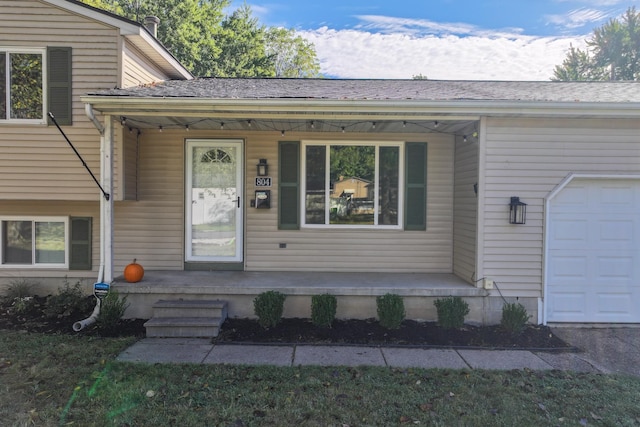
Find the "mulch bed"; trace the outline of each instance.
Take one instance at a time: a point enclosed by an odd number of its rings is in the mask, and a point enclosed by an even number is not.
[[[331,328],[314,326],[309,319],[291,318],[284,319],[275,327],[265,329],[254,319],[229,318],[225,321],[215,342],[224,342],[274,344],[313,344],[394,346],[492,348],[566,350],[570,348],[566,343],[554,335],[548,327],[537,325],[528,325],[522,333],[515,335],[508,333],[498,325],[492,326],[478,326],[466,325],[460,329],[443,329],[434,322],[421,322],[405,320],[399,329],[385,329],[375,319],[357,320],[335,320]],[[46,297],[35,297],[26,311],[18,312],[9,301],[0,300],[0,330],[4,329],[52,334],[61,334],[93,336],[133,336],[141,338],[145,336],[144,319],[122,319],[114,331],[102,331],[92,325],[79,332],[73,332],[72,324],[89,316],[90,312],[77,313],[73,312],[54,317],[47,316],[44,312]]]
[[[458,347],[550,349],[570,349],[566,343],[554,335],[547,326],[528,325],[522,333],[515,335],[507,332],[498,325],[492,326],[478,326],[466,325],[461,329],[443,329],[435,322],[421,322],[405,320],[398,329],[393,330],[382,327],[375,319],[359,320],[335,320],[331,328],[314,326],[309,319],[292,318],[294,319],[284,319],[275,327],[264,329],[255,319],[226,319],[216,342],[273,343],[295,343],[375,345],[413,346],[426,347]]]

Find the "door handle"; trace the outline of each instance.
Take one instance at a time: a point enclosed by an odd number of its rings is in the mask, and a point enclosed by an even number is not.
[[[237,208],[240,208],[241,206],[241,200],[239,196],[237,198]]]

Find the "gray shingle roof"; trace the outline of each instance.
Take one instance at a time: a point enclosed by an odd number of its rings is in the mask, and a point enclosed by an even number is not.
[[[171,98],[192,98],[265,100],[286,99],[331,100],[381,100],[452,101],[460,100],[475,101],[518,101],[561,102],[640,103],[640,82],[569,82],[477,81],[399,80],[303,79],[254,78],[200,78],[188,81],[173,80],[134,88],[109,90],[90,93],[90,95],[135,97],[150,98],[160,97]]]

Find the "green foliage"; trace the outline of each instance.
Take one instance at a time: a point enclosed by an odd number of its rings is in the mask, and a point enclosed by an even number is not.
[[[518,334],[522,332],[526,324],[531,316],[527,314],[525,307],[519,303],[505,303],[502,312],[501,325],[504,329],[513,334]]]
[[[232,4],[229,0],[81,0],[86,3],[141,23],[145,16],[157,16],[161,19],[158,29],[158,38],[169,51],[188,69],[196,76],[237,77],[319,77],[319,62],[313,45],[301,37],[295,35],[295,31],[277,28],[268,28],[260,24],[257,18],[253,17],[251,7],[245,3],[229,15],[225,15],[225,10]]]
[[[70,286],[69,282],[65,279],[64,287],[58,289],[58,294],[47,296],[46,305],[43,311],[48,318],[63,317],[67,317],[77,313],[83,313],[93,310],[91,299],[83,294],[80,281],[76,282],[75,286]]]
[[[277,291],[267,291],[258,295],[254,300],[254,312],[258,318],[258,323],[265,328],[274,327],[279,323],[282,317],[285,298],[287,296]]]
[[[334,295],[326,294],[312,296],[311,315],[312,323],[317,326],[326,327],[330,327],[332,324],[335,318],[337,307],[337,299]]]
[[[464,324],[464,318],[469,312],[469,305],[460,297],[457,296],[453,297],[449,297],[435,300],[434,304],[437,310],[438,324],[446,329],[456,329],[461,328]]]
[[[632,6],[622,16],[621,20],[612,19],[601,27],[595,29],[591,38],[586,41],[587,47],[585,51],[571,47],[562,65],[557,65],[554,70],[553,81],[571,81],[588,80],[592,81],[621,80],[633,81],[640,79],[640,13]]]
[[[406,314],[403,300],[401,296],[394,294],[387,293],[387,294],[376,297],[377,308],[377,312],[380,324],[384,327],[390,329],[398,329],[404,319]]]
[[[100,312],[96,321],[96,327],[105,335],[113,335],[117,330],[119,322],[129,305],[127,302],[127,296],[120,298],[118,292],[112,289],[108,293],[106,297],[101,301]]]
[[[29,310],[33,304],[33,287],[37,284],[21,278],[20,280],[12,281],[7,288],[5,293],[4,298],[11,306],[11,310],[17,313],[23,313]]]
[[[316,54],[314,45],[300,36],[296,36],[295,31],[291,29],[277,28],[270,28],[266,30],[266,54],[270,59],[273,64],[276,77],[289,78],[316,78],[321,77],[320,70],[320,65]]]
[[[257,18],[252,17],[252,12],[249,6],[245,4],[223,20],[221,25],[221,29],[214,37],[217,46],[221,47],[221,51],[210,74],[219,77],[253,77],[257,76],[268,77],[274,77],[275,75],[271,62],[267,56],[265,45],[265,27],[259,24]]]

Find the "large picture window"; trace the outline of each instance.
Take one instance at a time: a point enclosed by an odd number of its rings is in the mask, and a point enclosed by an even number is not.
[[[44,90],[45,50],[17,50],[0,48],[0,120],[35,120],[42,121],[44,116]]]
[[[68,251],[69,227],[67,218],[0,218],[0,258],[2,266],[24,267],[29,266],[64,267],[68,265]]]
[[[338,227],[362,227],[401,228],[403,188],[403,144],[399,142],[346,142],[340,141],[322,142],[314,141],[303,144],[302,157],[302,181],[303,207],[302,218],[304,226],[313,227],[333,226]]]

